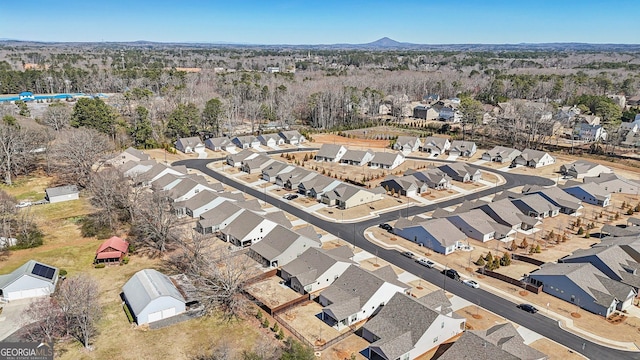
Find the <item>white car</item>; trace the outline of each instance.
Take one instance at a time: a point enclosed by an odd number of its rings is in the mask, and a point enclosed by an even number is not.
[[[473,288],[477,289],[481,286],[476,281],[467,279],[468,280],[463,280],[463,282],[464,284]]]
[[[32,205],[32,202],[28,201],[21,201],[20,203],[15,205],[16,208],[19,208],[28,207]]]
[[[417,260],[416,261],[416,262],[428,268],[432,268],[435,264],[435,263],[425,258],[421,258]]]

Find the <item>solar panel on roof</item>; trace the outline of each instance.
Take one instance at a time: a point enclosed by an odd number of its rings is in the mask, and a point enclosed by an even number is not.
[[[32,274],[52,280],[55,273],[55,269],[41,264],[35,264],[33,270],[32,269]]]

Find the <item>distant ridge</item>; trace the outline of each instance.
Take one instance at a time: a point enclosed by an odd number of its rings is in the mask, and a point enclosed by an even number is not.
[[[358,50],[381,51],[406,50],[417,51],[640,51],[640,44],[601,44],[570,42],[560,43],[529,43],[507,44],[420,44],[400,42],[386,36],[372,42],[361,44],[350,44],[346,43],[334,44],[259,44],[237,43],[220,41],[210,42],[159,42],[143,40],[129,41],[76,42],[60,42],[30,41],[10,39],[0,39],[0,46],[53,46],[57,47],[72,46],[117,47],[132,48],[141,47],[150,48],[154,47],[163,48],[175,47],[192,48],[246,48],[296,50]]]

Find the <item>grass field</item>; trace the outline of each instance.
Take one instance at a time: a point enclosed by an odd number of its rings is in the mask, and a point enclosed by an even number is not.
[[[94,277],[99,285],[103,316],[98,325],[98,333],[92,342],[94,350],[89,352],[74,340],[55,344],[56,359],[188,359],[207,351],[211,347],[223,345],[235,351],[249,350],[259,340],[268,335],[258,327],[242,319],[229,322],[215,316],[200,318],[153,331],[130,324],[123,310],[120,294],[122,286],[135,272],[147,268],[162,270],[162,259],[152,259],[142,256],[132,255],[128,264],[97,269],[92,266],[95,252],[102,241],[95,238],[82,238],[77,219],[95,211],[82,194],[80,200],[21,208],[20,212],[29,212],[45,235],[43,245],[37,248],[13,251],[0,264],[0,274],[9,273],[30,259],[34,259],[68,271],[68,276],[84,273]],[[18,199],[39,199],[44,197],[44,190],[54,179],[43,177],[20,178],[12,187],[1,188]],[[113,235],[126,236],[126,228]]]

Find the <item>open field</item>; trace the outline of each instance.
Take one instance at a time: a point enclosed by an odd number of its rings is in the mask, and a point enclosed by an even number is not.
[[[90,275],[97,280],[100,290],[100,302],[104,313],[98,324],[98,333],[92,341],[93,351],[86,351],[75,340],[56,344],[56,359],[101,359],[110,358],[117,353],[119,359],[189,359],[211,346],[226,344],[240,353],[245,349],[249,349],[264,336],[259,328],[242,319],[229,322],[215,316],[196,319],[157,330],[149,331],[145,326],[137,327],[130,324],[123,310],[120,295],[122,286],[137,271],[147,268],[163,269],[162,259],[151,259],[145,256],[131,255],[129,264],[96,269],[92,265],[95,253],[101,241],[94,238],[82,238],[76,219],[94,211],[85,198],[79,200],[53,204],[48,204],[20,209],[20,211],[30,211],[44,234],[44,245],[37,248],[13,251],[0,263],[3,274],[12,271],[28,260],[33,259],[67,270],[70,277],[81,273]],[[48,185],[50,178],[22,178],[12,187],[2,188],[18,198],[28,198]],[[126,229],[122,229],[117,235],[124,236]],[[150,346],[139,346],[144,343]]]

